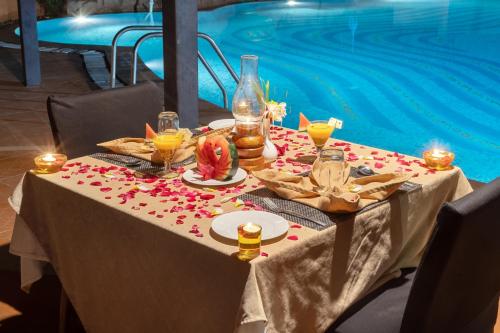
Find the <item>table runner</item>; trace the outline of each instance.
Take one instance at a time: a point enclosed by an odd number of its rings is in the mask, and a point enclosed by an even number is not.
[[[176,212],[174,208],[180,205],[171,196],[151,195],[151,188],[158,183],[135,179],[125,173],[122,181],[105,176],[112,167],[107,163],[86,157],[70,161],[65,172],[44,176],[27,174],[23,186],[23,197],[20,214],[41,249],[38,259],[50,260],[88,332],[121,331],[229,332],[248,323],[266,321],[268,332],[321,332],[351,304],[404,267],[416,266],[442,203],[456,199],[470,192],[471,188],[460,169],[434,173],[423,168],[419,159],[339,141],[332,141],[330,145],[344,148],[353,166],[365,163],[382,172],[402,168],[414,174],[413,182],[423,185],[419,190],[406,193],[360,215],[351,217],[323,231],[318,231],[292,223],[288,235],[283,239],[263,246],[263,255],[247,264],[233,258],[238,246],[233,242],[221,241],[210,232],[210,210],[216,206],[226,212],[241,209],[260,209],[252,203],[238,207],[228,198],[260,188],[257,180],[251,177],[240,187],[219,190],[197,189],[194,211]],[[279,145],[288,144],[288,151],[272,166],[296,173],[307,171],[308,166],[296,161],[298,157],[309,153],[312,147],[300,134],[293,131],[273,129],[273,138]],[[11,252],[29,258],[31,254],[21,240],[16,223],[15,236],[11,245]],[[189,194],[193,189],[173,180],[167,184],[180,192],[187,187],[182,197],[184,208],[188,205]],[[132,198],[125,189],[131,187],[139,187]],[[77,171],[87,164],[89,169],[84,174]],[[140,188],[150,188],[147,193]]]

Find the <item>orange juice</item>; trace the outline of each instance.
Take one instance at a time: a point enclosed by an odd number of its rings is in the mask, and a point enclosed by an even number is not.
[[[243,261],[247,261],[259,256],[260,252],[261,238],[261,234],[262,228],[259,224],[249,223],[238,225],[238,239],[239,249],[238,258]]]
[[[183,136],[183,135],[177,132],[178,133],[166,133],[157,135],[153,140],[153,142],[156,148],[161,151],[164,150],[171,150],[176,149],[182,144]]]
[[[179,132],[167,133],[163,133],[158,135],[153,139],[153,143],[160,153],[164,159],[168,159],[172,157],[178,147],[179,148],[182,143],[183,139],[183,135]]]
[[[322,148],[330,137],[334,130],[334,126],[329,124],[325,121],[321,121],[317,122],[313,122],[307,126],[307,131],[309,135],[313,141],[317,148]]]

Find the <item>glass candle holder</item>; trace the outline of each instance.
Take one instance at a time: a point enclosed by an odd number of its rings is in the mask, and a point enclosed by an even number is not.
[[[242,134],[248,131],[252,132],[256,130],[260,130],[261,125],[266,106],[263,93],[261,87],[258,72],[258,57],[253,55],[243,55],[241,58],[241,71],[240,80],[233,97],[232,104],[232,112],[236,122],[236,128],[238,133],[244,135],[256,135],[254,134]]]
[[[55,173],[59,171],[67,161],[67,156],[63,154],[46,153],[35,157],[34,162],[36,166],[35,173],[46,174]]]
[[[257,257],[260,255],[261,238],[262,228],[260,225],[249,222],[249,223],[238,225],[238,242],[239,248],[238,259],[244,261],[248,261]]]
[[[449,169],[455,157],[453,153],[444,150],[438,149],[433,149],[423,152],[423,156],[427,166],[432,169],[438,170],[440,171]]]

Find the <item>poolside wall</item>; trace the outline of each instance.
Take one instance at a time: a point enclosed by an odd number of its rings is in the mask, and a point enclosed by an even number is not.
[[[18,19],[17,2],[17,0],[0,0],[0,23],[9,21],[16,20]],[[43,15],[43,11],[39,6],[38,8],[38,13],[40,16]]]
[[[68,15],[88,14],[112,12],[124,12],[147,11],[149,7],[149,0],[84,0],[86,1],[78,0],[67,0],[67,11]],[[207,9],[233,3],[243,2],[247,2],[252,0],[198,0],[198,5],[199,9]],[[155,10],[160,10],[161,0],[154,0]]]
[[[67,0],[67,15],[76,15],[80,13],[90,14],[97,13],[115,12],[146,11],[148,10],[149,0]],[[19,19],[18,18],[17,5],[17,0],[0,0],[0,23]],[[253,0],[198,0],[199,8],[202,9],[207,9],[233,3],[246,2]],[[155,10],[160,10],[161,0],[154,0],[155,4]],[[39,5],[38,16],[44,16],[43,10]]]

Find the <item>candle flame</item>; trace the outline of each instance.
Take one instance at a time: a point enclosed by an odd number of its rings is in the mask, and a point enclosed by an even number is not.
[[[56,161],[56,159],[52,153],[46,153],[42,158],[43,161],[48,162],[52,162]]]
[[[431,153],[432,154],[441,152],[445,152],[446,153],[451,151],[451,150],[448,144],[445,143],[438,140],[432,140],[432,141],[425,145],[424,147],[424,151],[430,151]]]

